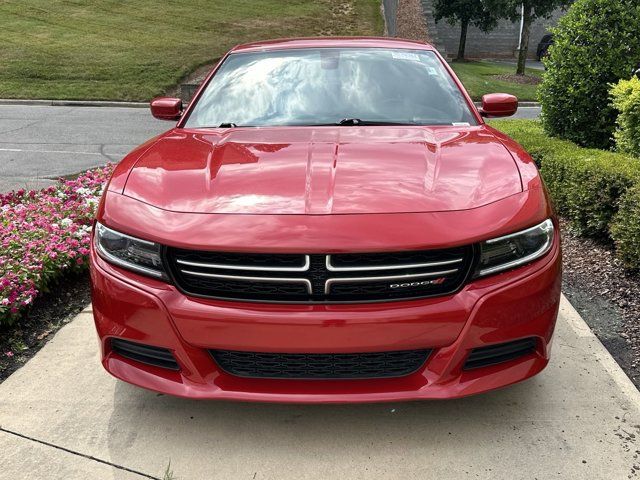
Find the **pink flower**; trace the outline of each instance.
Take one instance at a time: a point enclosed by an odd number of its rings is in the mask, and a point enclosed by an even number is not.
[[[60,180],[57,184],[38,191],[15,191],[0,195],[0,324],[17,317],[21,310],[29,306],[42,288],[49,288],[71,268],[75,270],[87,268],[91,227],[100,195],[112,169],[111,165],[86,172],[74,180]]]

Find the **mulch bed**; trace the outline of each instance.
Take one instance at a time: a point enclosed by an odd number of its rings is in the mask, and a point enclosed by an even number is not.
[[[38,352],[41,347],[52,337],[54,333],[71,320],[90,303],[89,277],[87,272],[67,278],[57,286],[53,286],[52,291],[37,298],[28,312],[12,326],[0,327],[0,383]]]
[[[396,37],[425,42],[430,43],[431,41],[428,32],[421,4],[419,0],[399,0],[397,9],[396,30]]]
[[[612,246],[595,240],[578,237],[563,223],[563,292],[637,387],[640,387],[640,275],[624,271],[619,261],[614,258]]]
[[[508,82],[520,84],[537,85],[542,83],[542,78],[538,76],[532,75],[503,74],[498,75],[491,75],[490,78],[491,78]]]

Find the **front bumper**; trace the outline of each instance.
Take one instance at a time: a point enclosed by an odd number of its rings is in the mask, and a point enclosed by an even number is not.
[[[114,377],[151,390],[188,398],[286,402],[370,402],[452,398],[470,395],[509,385],[535,375],[546,366],[559,305],[561,268],[560,250],[557,237],[552,251],[543,258],[527,266],[469,283],[457,294],[443,297],[402,302],[349,305],[303,305],[251,304],[186,297],[170,285],[107,264],[92,251],[92,289],[94,317],[101,344],[103,365]],[[242,378],[221,371],[209,353],[209,348],[262,352],[310,353],[346,353],[425,349],[433,349],[430,357],[418,371],[400,378],[343,380],[295,380]],[[462,369],[471,349],[532,337],[537,343],[534,352],[502,363],[471,370]],[[140,363],[121,356],[110,349],[111,337],[169,349],[181,368],[175,371]]]

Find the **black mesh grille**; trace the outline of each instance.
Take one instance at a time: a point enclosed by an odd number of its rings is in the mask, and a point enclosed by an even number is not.
[[[462,286],[473,264],[473,248],[469,246],[438,250],[399,252],[331,254],[254,254],[223,252],[206,252],[167,248],[166,253],[167,263],[177,286],[187,294],[216,298],[258,301],[297,302],[337,302],[386,301],[444,295],[454,292]]]
[[[256,378],[285,379],[358,379],[387,378],[405,376],[417,371],[425,362],[430,354],[430,350],[419,350],[369,353],[327,354],[260,353],[223,350],[212,350],[211,354],[219,366],[226,372],[236,376]]]
[[[114,338],[111,341],[111,347],[113,351],[124,357],[143,363],[173,370],[179,370],[179,366],[171,352],[168,349],[141,344]]]
[[[471,369],[483,367],[505,362],[534,352],[536,347],[536,341],[533,337],[506,343],[473,349],[469,355],[463,369]]]
[[[262,283],[246,281],[221,280],[217,279],[197,277],[185,279],[184,283],[185,289],[191,292],[207,296],[236,298],[243,299],[268,300],[274,299],[289,300],[295,301],[301,298],[306,298],[307,294],[307,290],[304,286],[299,284],[277,283]]]

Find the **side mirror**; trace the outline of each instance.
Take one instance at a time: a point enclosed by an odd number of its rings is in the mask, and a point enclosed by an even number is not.
[[[159,97],[153,99],[150,103],[151,112],[154,117],[163,120],[178,120],[182,114],[182,100],[178,98]]]
[[[484,117],[492,118],[493,117],[505,117],[510,116],[516,113],[518,108],[518,102],[517,97],[509,94],[500,93],[486,94],[482,98],[482,106],[480,109],[480,114]]]

